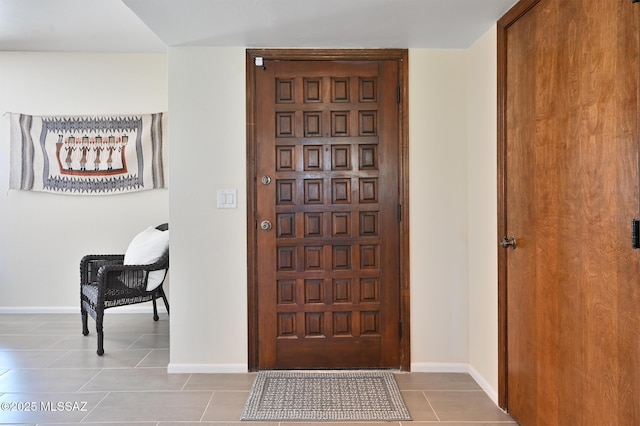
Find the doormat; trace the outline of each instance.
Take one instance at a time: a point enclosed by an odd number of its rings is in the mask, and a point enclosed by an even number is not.
[[[384,371],[260,371],[256,378],[241,416],[242,421],[398,421],[411,419],[396,383],[393,373]]]

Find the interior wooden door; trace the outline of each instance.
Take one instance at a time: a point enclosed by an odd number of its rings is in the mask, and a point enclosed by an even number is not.
[[[640,425],[640,298],[639,251],[632,248],[631,220],[638,215],[638,6],[627,0],[542,0],[521,2],[499,22],[500,91],[502,125],[499,145],[501,194],[500,236],[515,236],[515,248],[507,239],[500,253],[502,348],[501,362],[505,370],[500,400],[521,425]]]
[[[257,330],[259,344],[258,369],[327,368],[399,368],[401,360],[400,206],[399,143],[399,69],[397,61],[285,61],[267,61],[255,71],[256,201]]]

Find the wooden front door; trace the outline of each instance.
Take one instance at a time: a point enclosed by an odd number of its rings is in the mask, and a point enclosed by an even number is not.
[[[631,221],[638,216],[639,189],[638,162],[638,5],[618,0],[542,0],[521,2],[499,22],[500,87],[503,124],[499,143],[501,195],[500,237],[516,236],[515,246],[500,247],[501,347],[502,381],[501,402],[521,425],[639,425],[640,417],[640,251],[632,249]]]
[[[260,369],[328,368],[399,368],[401,364],[400,171],[399,114],[399,63],[394,60],[358,61],[264,60],[264,66],[255,70],[255,268],[257,313],[255,321],[259,347],[256,367]]]

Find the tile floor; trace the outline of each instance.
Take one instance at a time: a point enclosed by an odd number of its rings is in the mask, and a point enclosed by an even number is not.
[[[255,374],[166,374],[166,367],[169,361],[169,322],[166,314],[156,323],[149,314],[123,314],[107,312],[105,320],[105,356],[96,356],[95,324],[90,320],[91,335],[84,337],[81,332],[80,314],[0,314],[0,424],[39,425],[71,425],[75,424],[148,426],[211,425],[232,424],[250,426],[248,422],[238,422]],[[403,423],[417,426],[437,424],[452,426],[517,425],[509,416],[498,409],[468,374],[408,373],[397,372],[396,379],[414,421]],[[323,426],[336,426],[336,423],[319,423]],[[277,423],[258,423],[269,426]],[[392,422],[385,425],[401,425]]]

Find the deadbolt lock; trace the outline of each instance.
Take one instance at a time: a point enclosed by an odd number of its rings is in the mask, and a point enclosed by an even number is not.
[[[266,220],[265,220],[261,222],[260,226],[262,230],[267,231],[271,230],[272,229],[272,225],[270,221]]]

